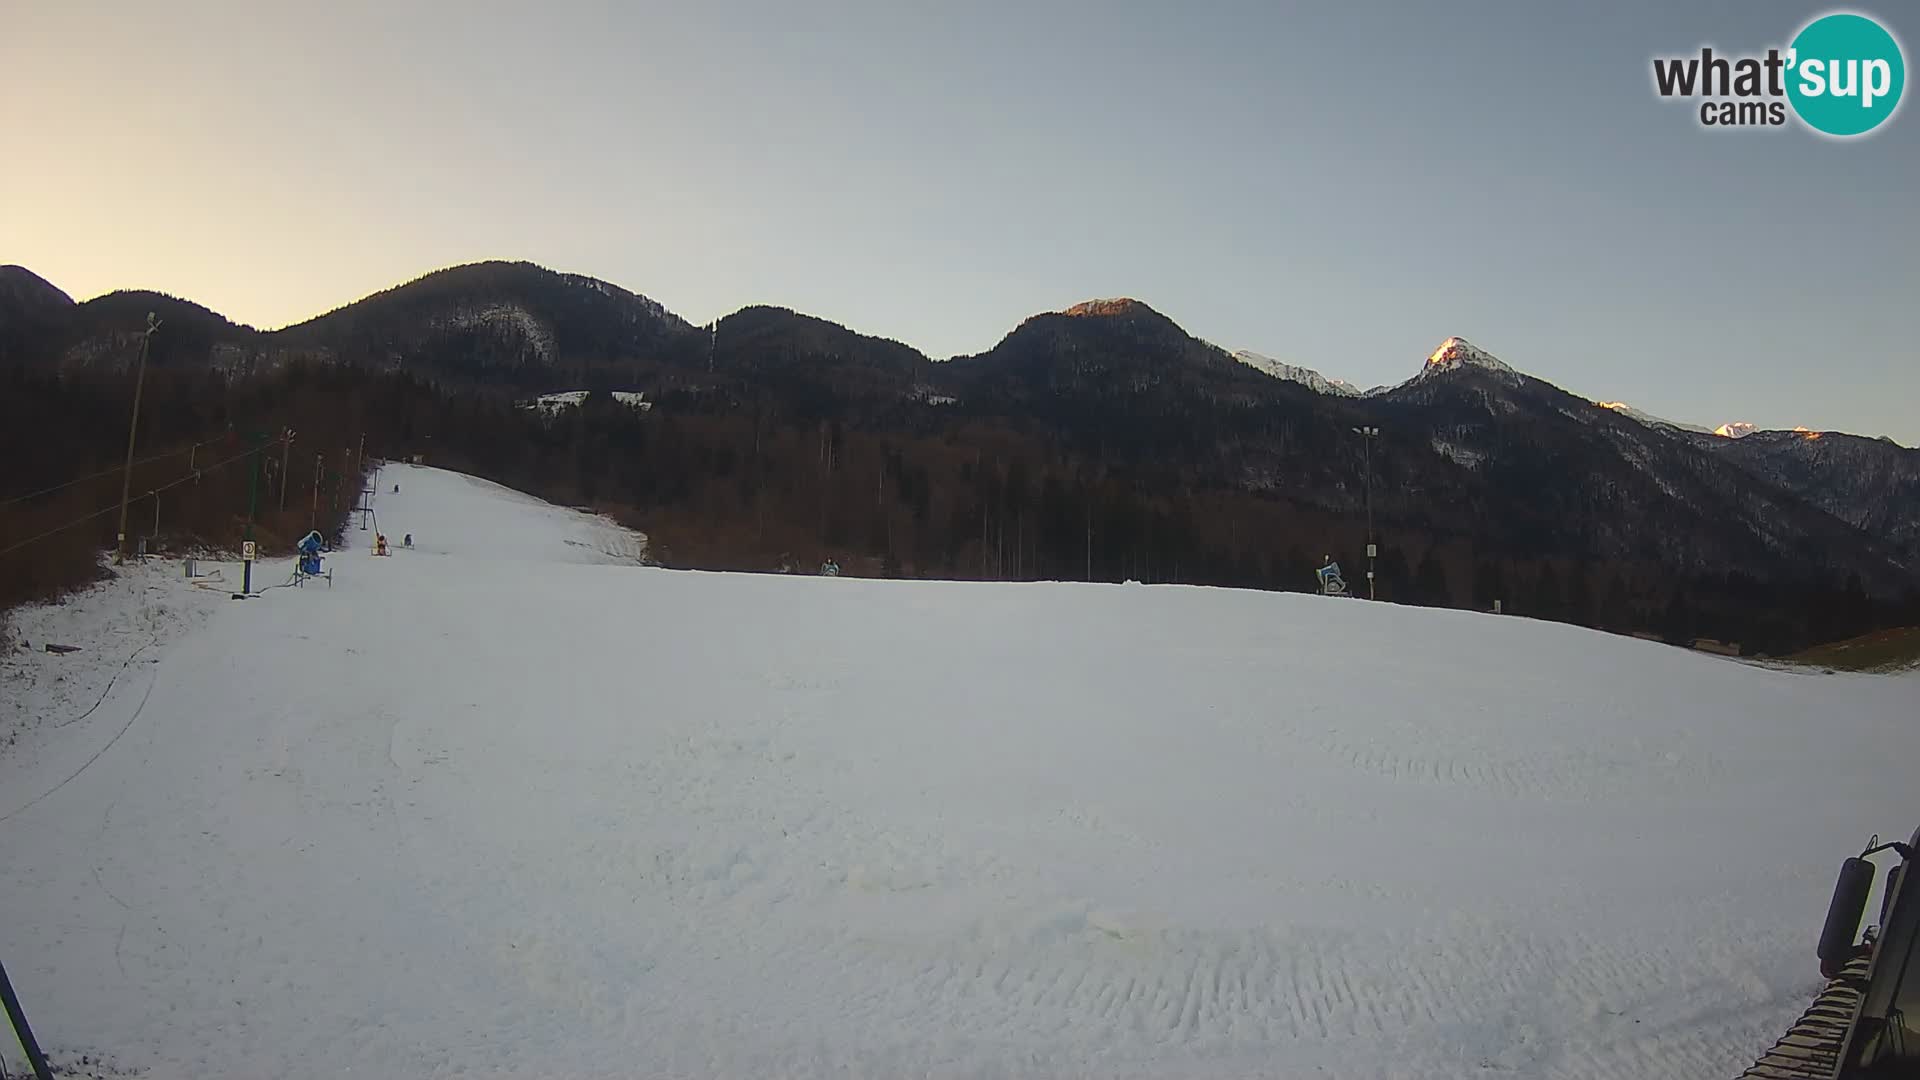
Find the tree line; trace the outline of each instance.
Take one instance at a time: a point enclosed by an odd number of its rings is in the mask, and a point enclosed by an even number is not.
[[[149,371],[138,441],[144,452],[175,454],[135,468],[133,530],[157,549],[234,548],[249,522],[267,551],[283,552],[312,525],[337,538],[350,526],[367,458],[410,457],[473,473],[566,505],[591,507],[646,532],[659,563],[693,569],[810,572],[830,558],[846,573],[880,577],[1175,583],[1310,592],[1323,559],[1340,561],[1355,592],[1366,594],[1365,519],[1351,507],[1230,484],[1228,471],[1195,466],[1189,458],[1128,452],[1125,432],[1105,441],[1062,429],[934,406],[882,416],[815,403],[803,410],[752,386],[662,380],[644,412],[595,387],[578,408],[536,410],[493,388],[449,386],[403,372],[297,363],[263,376],[179,369]],[[1776,652],[1920,619],[1920,594],[1893,603],[1870,599],[1857,580],[1818,585],[1761,581],[1743,573],[1677,574],[1654,558],[1596,558],[1546,537],[1487,537],[1383,499],[1377,522],[1377,594],[1383,601],[1514,613],[1684,641],[1701,636],[1741,642],[1748,651]],[[0,371],[0,448],[8,461],[0,501],[114,465],[123,452],[131,390],[125,375],[51,373],[16,368]],[[50,595],[92,579],[115,528],[113,514],[0,559],[0,604]],[[0,547],[115,501],[118,474],[0,507]],[[261,451],[144,502],[140,493],[253,446]]]

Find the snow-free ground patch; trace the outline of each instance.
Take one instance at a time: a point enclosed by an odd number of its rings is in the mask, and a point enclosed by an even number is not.
[[[4,699],[21,737],[0,756],[0,948],[44,1044],[157,1076],[1716,1076],[1736,1073],[1787,1026],[1821,984],[1811,955],[1836,863],[1868,836],[1910,832],[1920,681],[1773,670],[1543,622],[1302,596],[1181,587],[901,582],[672,572],[638,565],[645,541],[610,524],[449,472],[389,467],[375,504],[394,556],[373,558],[363,533],[331,560],[335,581],[236,602],[154,569],[158,601],[128,577],[33,618],[95,626],[101,645],[70,692],[8,673]]]
[[[1785,658],[1787,662],[1828,670],[1852,671],[1894,672],[1920,668],[1920,627],[1907,627],[1878,631],[1842,641],[1815,647]]]

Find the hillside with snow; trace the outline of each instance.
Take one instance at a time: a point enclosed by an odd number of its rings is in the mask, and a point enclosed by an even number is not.
[[[551,415],[581,407],[589,396],[589,391],[576,390],[545,394],[519,403],[519,407],[538,411]],[[644,412],[651,411],[652,403],[644,399],[644,392],[626,391],[610,391],[610,399],[616,403]]]
[[[1235,359],[1277,378],[1301,384],[1318,393],[1346,397],[1362,396],[1363,392],[1344,380],[1329,378],[1318,371],[1245,350],[1239,350],[1232,353]]]
[[[328,559],[334,580],[230,601],[237,568],[149,564],[60,606],[19,613],[17,636],[82,646],[65,656],[21,649],[0,660],[0,956],[55,1061],[93,1058],[148,1076],[1220,1076],[1731,1076],[1767,1046],[1820,985],[1812,954],[1836,864],[1872,834],[1911,831],[1914,678],[1796,674],[1543,621],[1304,596],[1195,587],[882,581],[678,572],[642,565],[643,537],[449,471],[389,466],[375,484],[380,527],[415,544],[375,558],[364,532]]]

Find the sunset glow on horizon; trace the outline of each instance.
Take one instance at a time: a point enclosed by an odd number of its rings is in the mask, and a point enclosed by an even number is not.
[[[684,9],[350,4],[295,9],[220,1],[163,9],[137,5],[15,5],[0,17],[0,263],[19,263],[81,301],[123,287],[163,290],[265,330],[289,325],[448,265],[503,258],[594,276],[648,296],[698,325],[756,302],[787,306],[944,357],[984,350],[1026,317],[1102,296],[1134,296],[1204,340],[1285,360],[1362,387],[1400,382],[1456,326],[1511,366],[1585,395],[1708,426],[1736,414],[1777,429],[1797,420],[1920,444],[1920,366],[1911,362],[1920,226],[1905,179],[1920,174],[1920,129],[1908,115],[1872,139],[1845,144],[1783,132],[1717,138],[1676,124],[1644,86],[1646,56],[1706,39],[1759,45],[1793,21],[1775,7],[1700,12],[1641,2],[1565,14],[1514,3],[1473,31],[1444,9],[1411,8],[1391,21],[1340,8],[1221,7],[1192,13],[988,4],[915,14],[875,2],[809,11],[757,0]],[[1845,251],[1846,275],[1753,274],[1797,249]],[[1580,95],[1513,93],[1520,86],[1595,88]],[[1362,86],[1339,57],[1370,56]]]

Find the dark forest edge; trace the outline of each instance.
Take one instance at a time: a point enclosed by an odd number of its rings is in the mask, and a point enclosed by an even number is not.
[[[148,309],[160,313],[139,440],[142,456],[216,439],[241,449],[295,430],[290,454],[260,454],[258,534],[278,551],[315,521],[340,530],[359,487],[352,449],[464,470],[565,505],[588,506],[644,531],[665,566],[763,572],[835,561],[849,574],[922,578],[1172,582],[1308,592],[1323,557],[1365,567],[1363,454],[1354,426],[1382,427],[1372,471],[1382,601],[1505,612],[1687,642],[1708,637],[1770,655],[1920,621],[1920,452],[1842,434],[1725,440],[1654,428],[1511,370],[1433,370],[1373,399],[1324,396],[1239,363],[1136,300],[1033,316],[985,354],[934,363],[908,347],[775,307],[750,307],[702,329],[619,287],[524,264],[490,263],[437,272],[289,329],[265,334],[159,293],[118,293],[77,305],[30,274],[0,300],[0,501],[117,464],[124,449],[136,343]],[[245,522],[249,461],[160,499],[158,547],[235,546]],[[0,604],[56,594],[98,574],[98,544],[112,541],[111,517],[10,555],[0,567]],[[0,508],[0,546],[117,499],[117,478]],[[133,525],[142,523],[140,492],[178,478],[187,455],[136,469]],[[531,394],[585,389],[578,408],[526,409]],[[626,406],[611,392],[645,393],[649,411]]]
[[[142,490],[188,475],[186,449],[205,440],[220,458],[262,444],[257,477],[240,460],[163,500],[154,547],[164,551],[236,548],[247,519],[250,479],[263,549],[285,553],[317,513],[323,532],[341,534],[362,481],[343,472],[364,435],[368,457],[411,458],[481,476],[564,505],[588,507],[647,533],[657,562],[687,569],[768,571],[838,560],[843,573],[877,577],[1173,583],[1309,592],[1321,557],[1363,566],[1364,532],[1351,520],[1240,491],[1182,490],[1153,468],[1095,461],[1008,425],[972,420],[921,433],[884,431],[727,407],[698,392],[667,393],[644,413],[596,391],[577,407],[550,412],[526,408],[505,392],[443,387],[408,374],[335,366],[295,366],[269,375],[232,379],[211,372],[150,374],[140,444],[172,455],[135,471],[133,531],[146,536]],[[1505,612],[1623,632],[1653,632],[1675,643],[1714,637],[1768,652],[1918,621],[1913,608],[1870,600],[1856,583],[1782,597],[1776,588],[1734,577],[1675,580],[1656,566],[1493,554],[1464,537],[1421,537],[1418,545],[1386,544],[1378,567],[1381,601]],[[123,377],[0,371],[0,449],[20,466],[8,473],[0,499],[31,490],[44,479],[112,466],[130,402]],[[113,538],[112,516],[12,556],[0,603],[46,598],[94,579]],[[117,475],[0,510],[5,537],[24,536],[114,501]],[[298,432],[285,454],[276,439],[287,427]]]

